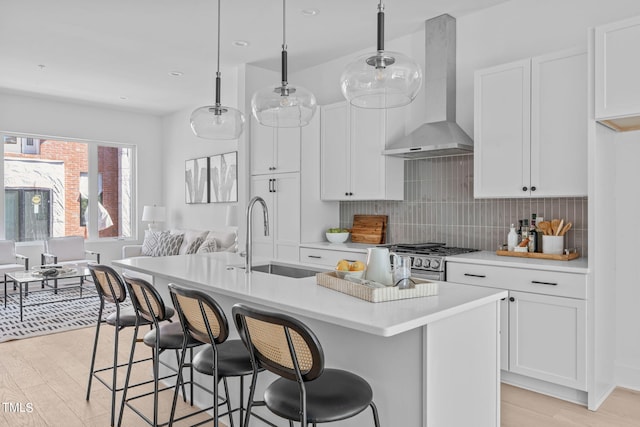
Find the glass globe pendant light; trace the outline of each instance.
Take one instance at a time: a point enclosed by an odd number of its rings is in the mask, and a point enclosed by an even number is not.
[[[225,140],[238,139],[242,132],[245,119],[242,113],[234,108],[221,105],[220,99],[221,95],[220,51],[220,0],[218,0],[218,16],[217,67],[215,85],[215,104],[211,106],[205,106],[198,108],[192,112],[190,119],[191,127],[195,135],[201,138],[215,140]]]
[[[354,106],[363,108],[380,109],[400,107],[411,103],[417,94],[422,82],[422,72],[420,66],[411,59],[401,53],[384,50],[384,6],[380,0],[378,7],[377,22],[377,51],[359,57],[346,68],[341,77],[341,90],[345,98]]]
[[[281,84],[275,87],[271,86],[262,89],[253,94],[251,103],[253,115],[263,125],[271,127],[302,127],[308,125],[315,113],[317,106],[315,97],[311,92],[301,86],[289,86],[287,79],[287,52],[285,23],[286,17],[286,11],[285,0],[283,0],[283,40],[281,58]]]

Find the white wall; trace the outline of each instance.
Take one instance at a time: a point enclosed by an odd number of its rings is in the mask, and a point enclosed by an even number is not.
[[[0,93],[0,131],[10,133],[24,133],[78,140],[89,140],[133,144],[137,145],[139,179],[137,185],[138,203],[136,217],[140,218],[143,205],[161,202],[163,193],[160,184],[162,175],[160,169],[153,166],[161,163],[162,155],[162,138],[160,130],[160,118],[150,115],[127,112],[56,100],[14,94]],[[88,241],[87,248],[101,252],[103,262],[121,258],[121,247],[124,242],[115,240]],[[30,257],[30,265],[39,265],[42,246],[24,242],[17,251]]]

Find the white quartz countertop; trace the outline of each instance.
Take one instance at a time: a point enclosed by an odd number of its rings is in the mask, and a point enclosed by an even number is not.
[[[580,257],[576,259],[568,261],[549,260],[543,259],[500,256],[494,252],[488,251],[480,251],[446,257],[446,262],[459,262],[463,263],[487,265],[517,268],[523,268],[550,271],[564,272],[582,274],[586,274],[589,272],[588,265],[588,259],[585,257]]]
[[[141,257],[112,261],[116,266],[153,275],[174,282],[211,292],[214,297],[218,294],[237,298],[239,302],[255,303],[278,310],[307,317],[380,336],[391,336],[402,333],[506,297],[508,292],[495,289],[440,282],[438,296],[433,296],[375,303],[366,301],[317,285],[315,277],[296,279],[259,272],[245,273],[244,269],[235,267],[243,265],[245,259],[233,253],[219,252],[208,254],[182,255],[162,257]],[[255,258],[254,265],[264,264],[267,260]]]
[[[377,246],[370,244],[354,243],[350,242],[340,243],[333,243],[326,241],[324,242],[302,243],[301,242],[300,247],[316,249],[322,249],[340,251],[366,253],[368,248]]]

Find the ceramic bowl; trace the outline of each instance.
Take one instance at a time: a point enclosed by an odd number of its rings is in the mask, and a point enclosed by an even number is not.
[[[349,237],[350,233],[348,232],[336,233],[332,233],[326,232],[326,237],[329,242],[334,243],[342,243],[346,242]]]

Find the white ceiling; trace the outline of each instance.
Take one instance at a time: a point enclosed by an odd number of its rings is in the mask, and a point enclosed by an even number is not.
[[[0,0],[0,90],[60,97],[82,102],[105,104],[118,108],[162,114],[196,106],[204,99],[212,99],[216,54],[217,0]],[[303,69],[346,54],[375,46],[377,0],[288,0],[287,5],[287,40],[290,72]],[[222,0],[221,59],[223,69],[243,63],[251,63],[278,71],[282,39],[282,0]],[[417,31],[427,19],[445,13],[458,17],[508,0],[387,0],[386,4],[385,39],[393,39]],[[233,40],[247,40],[251,45],[241,48],[233,45]],[[305,9],[318,9],[317,16],[305,16],[300,12]],[[182,71],[183,77],[169,77],[170,71]]]

